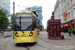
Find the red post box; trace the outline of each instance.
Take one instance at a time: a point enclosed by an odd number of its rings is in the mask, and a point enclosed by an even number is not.
[[[51,39],[61,39],[61,20],[59,19],[55,19],[53,20],[49,20],[48,23],[48,27],[47,25],[48,29],[48,38]]]

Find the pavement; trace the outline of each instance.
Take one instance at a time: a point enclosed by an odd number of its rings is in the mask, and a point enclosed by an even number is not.
[[[52,45],[52,44],[56,46],[54,47],[60,48],[64,48],[68,50],[75,50],[75,35],[72,35],[70,38],[69,33],[65,33],[61,32],[61,35],[64,35],[64,39],[56,40],[48,39],[48,34],[45,30],[44,32],[40,32],[40,35],[38,35],[39,38],[44,41]],[[52,47],[51,45],[50,47]]]
[[[4,38],[3,37],[2,33],[0,33],[0,39]]]

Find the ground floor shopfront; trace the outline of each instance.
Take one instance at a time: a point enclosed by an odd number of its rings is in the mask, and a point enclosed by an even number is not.
[[[72,21],[69,21],[65,23],[64,22],[62,26],[61,24],[61,31],[64,31],[65,29],[65,32],[68,32],[69,27],[72,27],[70,28],[75,29],[75,21],[74,20],[70,20]]]

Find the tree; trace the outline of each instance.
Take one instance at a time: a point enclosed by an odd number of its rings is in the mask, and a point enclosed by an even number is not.
[[[5,10],[4,12],[1,8],[0,10],[0,29],[6,29],[8,25],[9,20],[8,19],[6,16]]]
[[[14,19],[13,21],[14,18],[12,14],[11,19],[11,29],[13,29],[14,23],[13,25]]]

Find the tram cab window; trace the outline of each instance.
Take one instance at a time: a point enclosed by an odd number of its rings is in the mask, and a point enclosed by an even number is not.
[[[34,21],[32,25],[33,25],[32,28],[33,31],[36,27],[36,21]]]
[[[16,31],[20,30],[20,26],[16,25],[15,24],[14,30]]]

